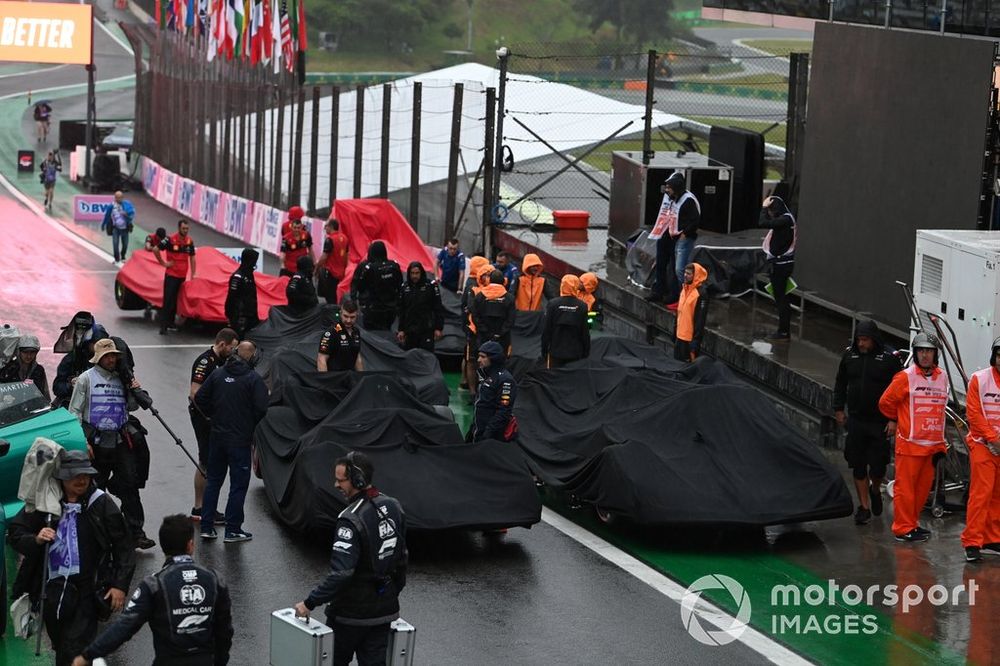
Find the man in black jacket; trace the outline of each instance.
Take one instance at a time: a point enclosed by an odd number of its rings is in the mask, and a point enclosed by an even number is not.
[[[765,198],[759,220],[758,226],[769,229],[763,243],[763,249],[771,266],[770,279],[778,315],[778,329],[767,337],[772,340],[790,340],[790,325],[791,307],[787,295],[788,281],[791,277],[794,266],[794,254],[797,232],[796,221],[781,198],[774,196]]]
[[[683,271],[691,254],[700,224],[700,205],[696,198],[686,187],[686,180],[683,173],[676,171],[668,177],[661,189],[664,195],[654,231],[661,234],[656,240],[655,281],[647,300],[664,303],[671,305],[677,303],[683,280]]]
[[[225,313],[230,327],[237,332],[238,337],[243,338],[248,331],[259,323],[257,295],[254,272],[259,256],[256,250],[247,248],[242,251],[240,264],[236,271],[230,277],[225,305]]]
[[[468,311],[476,330],[476,340],[479,346],[488,341],[496,341],[503,351],[511,346],[511,334],[516,314],[516,307],[514,295],[504,287],[504,275],[500,270],[494,270],[490,275],[490,283],[481,289],[472,300]]]
[[[23,508],[8,525],[7,542],[24,557],[12,589],[15,597],[27,592],[35,603],[40,599],[45,560],[48,554],[48,580],[46,584],[43,620],[56,653],[56,666],[67,666],[97,634],[99,616],[123,609],[135,567],[134,546],[122,515],[111,496],[98,489],[91,478],[98,472],[91,464],[85,451],[62,451],[59,469],[55,475],[62,487],[62,515],[54,517],[39,511],[27,513]]]
[[[267,412],[268,392],[263,380],[251,366],[256,354],[255,343],[243,340],[237,347],[236,354],[231,355],[224,366],[217,368],[208,378],[194,397],[197,408],[211,419],[209,462],[201,516],[201,538],[214,540],[218,536],[213,526],[221,487],[229,469],[230,489],[225,512],[226,526],[224,541],[228,543],[249,541],[253,535],[242,529],[244,514],[243,508],[251,474],[251,446],[254,429]]]
[[[879,400],[897,372],[903,369],[897,356],[883,344],[879,330],[875,321],[859,321],[854,332],[854,343],[844,352],[839,366],[834,389],[834,407],[837,424],[847,427],[844,456],[853,473],[859,504],[855,517],[856,524],[864,524],[882,513],[881,483],[885,477],[890,454],[887,427],[888,421],[879,410]]]
[[[312,257],[307,255],[298,258],[296,266],[297,271],[291,278],[286,287],[286,297],[290,310],[297,314],[302,314],[310,310],[318,305],[318,295],[312,280],[315,269]]]
[[[397,341],[407,350],[418,348],[434,352],[434,341],[441,339],[443,333],[444,313],[438,283],[428,279],[425,269],[419,261],[413,261],[408,265],[407,280],[401,287],[399,292]]]
[[[479,373],[479,385],[477,398],[475,402],[474,419],[472,427],[472,440],[477,441],[488,439],[507,441],[512,439],[517,427],[513,427],[513,411],[517,389],[515,380],[506,367],[506,355],[498,342],[490,341],[480,346],[478,355]]]
[[[95,343],[99,340],[106,338],[113,340],[116,348],[123,353],[123,360],[129,370],[134,370],[135,365],[133,356],[128,346],[122,338],[110,335],[102,324],[97,323],[91,313],[81,310],[74,317],[70,324],[64,327],[57,344],[64,343],[70,348],[58,365],[52,388],[53,406],[64,407],[68,406],[77,377],[94,365],[89,361],[93,356]]]
[[[356,268],[351,284],[352,299],[360,305],[363,325],[366,330],[389,330],[395,317],[400,288],[403,281],[401,271],[398,263],[387,258],[387,252],[383,241],[377,240],[370,243],[367,260]]]
[[[187,515],[178,514],[165,517],[159,531],[160,542],[167,559],[162,569],[157,573],[146,577],[135,590],[119,620],[109,627],[76,657],[72,666],[89,666],[94,659],[107,656],[132,638],[144,624],[148,623],[152,632],[155,656],[154,663],[160,666],[224,666],[228,663],[233,634],[230,597],[227,587],[213,570],[195,564],[192,556],[194,551],[194,527]]]
[[[391,621],[399,617],[399,594],[405,586],[407,560],[405,515],[398,501],[379,492],[372,484],[374,467],[366,455],[353,451],[336,461],[334,469],[336,486],[350,503],[338,516],[331,556],[331,573],[305,599],[295,605],[296,615],[306,617],[318,606],[326,603],[326,622],[334,631],[333,666],[347,666],[356,653],[359,666],[385,663]]]
[[[548,367],[557,368],[579,359],[586,358],[590,352],[590,332],[588,324],[588,309],[585,303],[576,296],[580,291],[580,279],[574,275],[564,275],[560,285],[560,296],[549,301],[546,307],[541,342],[542,357],[546,359]]]

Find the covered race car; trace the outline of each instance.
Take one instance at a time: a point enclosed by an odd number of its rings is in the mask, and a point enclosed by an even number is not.
[[[520,430],[519,442],[533,471],[550,486],[594,505],[603,521],[623,516],[638,524],[699,524],[761,526],[849,516],[853,509],[852,499],[840,474],[803,435],[779,414],[770,399],[755,389],[736,380],[721,364],[704,357],[689,365],[667,360],[656,362],[657,349],[619,340],[594,346],[595,356],[560,370],[534,370],[521,381],[515,410]],[[601,353],[608,353],[609,361],[601,360]]]
[[[179,294],[177,313],[186,318],[209,322],[226,322],[225,305],[230,277],[239,264],[213,247],[198,247],[196,251],[197,279],[184,281]],[[124,310],[140,310],[149,305],[160,307],[163,302],[163,285],[165,268],[159,264],[152,252],[136,251],[118,272],[115,283],[115,293],[117,305]],[[258,301],[258,316],[264,320],[272,306],[286,304],[285,288],[288,282],[288,277],[278,277],[255,273]]]
[[[429,406],[415,396],[411,389],[389,375],[347,372],[307,373],[288,369],[284,352],[272,362],[272,395],[268,414],[255,431],[254,444],[269,500],[282,521],[299,531],[330,530],[347,502],[334,486],[334,461],[351,450],[363,451],[375,463],[374,485],[402,502],[412,530],[489,529],[532,525],[540,520],[541,504],[520,450],[509,444],[491,441],[467,444],[447,408]]]

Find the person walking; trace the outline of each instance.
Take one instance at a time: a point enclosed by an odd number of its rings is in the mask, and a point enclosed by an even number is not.
[[[356,267],[351,284],[352,299],[360,305],[363,326],[367,330],[390,330],[397,313],[397,307],[400,289],[403,281],[401,270],[397,262],[388,258],[384,241],[376,240],[369,245],[367,260]]]
[[[506,366],[506,355],[499,342],[489,341],[480,346],[478,354],[479,376],[478,394],[475,402],[474,417],[471,431],[472,441],[478,442],[487,439],[502,441],[510,441],[516,434],[516,421],[513,413],[517,390],[516,382]]]
[[[466,256],[460,251],[458,238],[451,238],[442,249],[437,253],[436,270],[440,286],[455,293],[462,294],[465,285],[466,263]]]
[[[972,375],[968,385],[966,410],[969,426],[966,442],[968,447],[971,473],[966,514],[966,526],[961,535],[961,540],[968,562],[980,561],[982,552],[992,555],[1000,555],[1000,337],[992,342],[988,366]]]
[[[433,352],[436,341],[441,339],[443,332],[444,314],[438,282],[430,281],[423,266],[419,261],[413,261],[408,266],[407,279],[400,289],[398,304],[398,324],[397,341],[406,350],[418,348]]]
[[[254,271],[260,254],[255,249],[246,248],[242,251],[239,268],[230,276],[224,309],[229,325],[236,333],[239,338],[244,338],[247,332],[259,323],[257,292]]]
[[[339,321],[334,322],[322,335],[319,346],[316,361],[317,370],[322,372],[333,371],[355,370],[359,372],[364,370],[363,360],[360,354],[361,346],[361,337],[357,324],[359,308],[355,302],[346,298],[341,305],[339,315]]]
[[[252,341],[242,341],[224,365],[212,372],[194,397],[196,407],[211,420],[210,444],[206,486],[202,504],[200,536],[204,539],[214,539],[218,537],[213,525],[220,493],[228,469],[230,488],[225,513],[226,526],[224,539],[226,543],[250,541],[253,534],[243,529],[245,499],[250,480],[251,468],[251,447],[254,428],[267,412],[268,392],[263,380],[252,367],[257,348]]]
[[[43,185],[44,191],[44,206],[50,210],[52,206],[55,186],[58,178],[58,174],[61,170],[62,166],[57,154],[50,150],[40,166],[40,180]]]
[[[885,478],[890,456],[887,418],[879,411],[879,400],[891,383],[896,374],[902,370],[902,365],[896,355],[884,345],[877,324],[872,320],[857,323],[852,344],[842,355],[835,382],[833,403],[835,421],[847,431],[844,455],[853,477],[858,500],[858,507],[855,514],[855,523],[859,525],[867,524],[873,516],[881,515],[883,508],[881,485]]]
[[[316,267],[316,274],[319,291],[324,297],[328,304],[335,304],[337,300],[337,292],[340,282],[345,276],[349,258],[349,238],[341,231],[339,221],[331,217],[326,223],[324,229],[326,233],[321,255]]]
[[[796,220],[782,199],[775,196],[769,196],[764,200],[758,226],[769,229],[763,243],[763,249],[770,265],[770,280],[778,316],[778,326],[776,331],[767,336],[771,340],[781,341],[790,339],[790,327],[791,307],[787,293],[794,266],[794,256],[797,234]]]
[[[187,278],[189,267],[192,281],[196,275],[196,259],[195,244],[189,234],[191,224],[185,219],[180,219],[177,226],[178,231],[162,241],[154,253],[158,262],[166,268],[164,280],[163,305],[160,311],[160,335],[166,335],[168,328],[176,328],[175,319],[180,289]],[[166,253],[166,260],[162,257]]]
[[[391,622],[399,617],[399,595],[405,586],[408,555],[406,544],[406,518],[400,503],[395,499],[379,492],[373,485],[375,469],[369,458],[361,453],[352,451],[335,461],[334,470],[335,485],[348,501],[348,507],[338,515],[330,562],[330,574],[301,601],[294,605],[296,616],[307,617],[319,606],[326,604],[326,622],[334,631],[333,666],[348,666],[356,654],[358,666],[385,665]]]
[[[231,598],[227,587],[215,570],[194,563],[194,528],[187,516],[176,514],[164,518],[159,531],[160,541],[166,560],[160,571],[145,578],[137,587],[124,611],[117,621],[107,628],[74,659],[71,666],[90,666],[94,660],[109,655],[134,636],[144,624],[148,624],[153,635],[154,664],[161,666],[225,666],[228,662],[234,632],[232,623]]]
[[[106,211],[101,226],[101,230],[106,230],[108,234],[112,236],[112,245],[116,265],[121,265],[125,262],[130,235],[134,227],[135,210],[133,204],[125,199],[122,191],[115,191],[114,196],[114,202]]]

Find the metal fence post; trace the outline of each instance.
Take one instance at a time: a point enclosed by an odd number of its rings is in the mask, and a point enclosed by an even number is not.
[[[481,232],[484,239],[488,235],[488,227],[492,222],[491,208],[495,197],[494,186],[494,140],[496,109],[496,89],[490,86],[486,91],[484,150],[483,205],[482,227]],[[480,244],[480,253],[486,253],[485,247]]]
[[[657,58],[657,52],[652,49],[648,51],[646,80],[644,125],[642,155],[642,163],[647,166],[653,157],[651,132],[652,128],[652,114],[654,101],[655,79],[655,70]]]
[[[302,179],[302,148],[304,131],[305,91],[301,86],[296,86],[298,106],[296,116],[294,151],[292,173],[292,193],[290,196],[291,200],[297,203],[301,203],[302,195],[301,187]]]
[[[388,84],[383,84],[382,93],[382,98],[380,163],[379,198],[388,198],[389,158],[390,136],[391,103],[392,85]]]
[[[454,88],[448,173],[447,180],[446,210],[445,215],[445,239],[450,239],[454,235],[457,189],[457,174],[459,157],[461,148],[460,144],[464,86],[460,83],[455,83]]]
[[[334,86],[332,90],[331,107],[332,105],[331,118],[330,166],[329,185],[329,202],[332,209],[337,196],[339,149],[339,130],[340,108],[340,96],[341,92],[339,86]]]
[[[409,209],[409,222],[415,231],[418,227],[420,181],[420,148],[422,101],[422,82],[414,82],[413,89],[412,122],[411,141]]]
[[[353,194],[354,198],[361,198],[362,188],[362,167],[363,145],[364,119],[364,99],[365,87],[359,84],[356,88],[355,126],[354,149],[354,167]]]
[[[790,58],[788,105],[786,131],[785,179],[789,184],[789,205],[792,210],[796,210],[805,133],[805,118],[808,88],[809,66],[809,53],[791,53]]]
[[[314,214],[316,209],[316,193],[318,170],[319,122],[320,110],[320,88],[314,85],[312,93],[311,135],[310,150],[311,157],[310,162],[308,209],[310,215]]]

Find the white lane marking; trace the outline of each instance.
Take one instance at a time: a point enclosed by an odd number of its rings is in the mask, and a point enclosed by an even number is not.
[[[129,349],[178,349],[201,348],[208,348],[205,346],[211,346],[211,343],[203,342],[205,343],[189,344],[152,344],[140,345],[130,344]]]
[[[12,78],[22,76],[39,74],[67,67],[69,65],[63,64],[37,69],[31,69],[27,71],[0,75],[0,79]]]
[[[687,590],[678,583],[585,529],[544,506],[541,514],[543,521],[679,604]],[[752,627],[748,626],[737,640],[775,664],[794,666],[807,665],[811,662]],[[703,599],[698,602],[699,616],[721,629],[731,627],[733,616]],[[679,614],[677,620],[680,627]]]
[[[31,91],[32,95],[36,96],[40,93],[52,92],[77,88],[81,88],[81,93],[86,94],[87,83],[76,83],[74,84],[68,84],[39,89],[35,89]],[[96,81],[96,86],[106,85],[128,80],[134,80],[135,74],[129,74],[109,79],[100,80]],[[21,91],[0,96],[0,101],[19,97],[26,96],[27,91]],[[118,92],[116,91],[103,91],[106,92]]]
[[[134,56],[134,51],[128,44],[124,42],[100,21],[95,16],[94,21],[107,35],[124,49],[128,53]]]
[[[71,269],[61,269],[60,274],[116,274],[120,271],[118,269],[110,270],[102,270],[96,269],[92,270],[84,269],[77,270]],[[24,270],[4,270],[4,274],[39,275],[37,274],[46,275],[50,274],[50,271]]]

